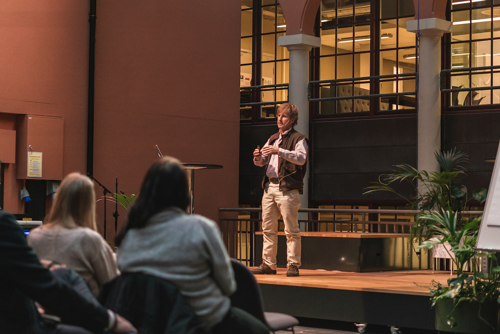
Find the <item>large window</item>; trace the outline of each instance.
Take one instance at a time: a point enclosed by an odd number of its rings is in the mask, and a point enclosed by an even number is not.
[[[326,99],[310,104],[314,116],[323,117],[370,115],[415,112],[416,34],[406,31],[406,23],[414,18],[413,0],[322,0],[316,26],[316,34],[321,37],[321,47],[313,49],[311,55],[311,81],[316,82],[311,90],[311,98]],[[286,24],[281,7],[276,0],[242,0],[241,73],[241,121],[262,122],[275,117],[276,106],[288,99],[288,88],[281,85],[288,83],[289,54],[287,48],[278,46],[278,38],[286,34]],[[250,90],[244,87],[255,87]]]
[[[451,107],[458,107],[452,109],[475,108],[482,105],[500,104],[500,90],[488,88],[500,85],[500,71],[491,67],[500,65],[500,0],[452,0],[451,5],[451,19],[453,23],[452,33],[447,38],[450,46],[446,48],[448,67],[452,70],[447,77],[449,88],[469,88],[474,90],[453,92],[448,95],[447,105]],[[479,67],[483,69],[473,69]]]
[[[321,49],[314,51],[313,60],[315,64],[314,81],[319,81],[313,86],[312,95],[321,99],[331,99],[312,103],[312,108],[319,117],[339,116],[372,115],[394,111],[399,112],[404,109],[415,110],[415,77],[416,65],[415,34],[406,31],[406,22],[413,19],[414,13],[412,0],[322,0],[319,26],[319,34],[321,38]]]
[[[240,109],[241,120],[264,120],[274,118],[276,114],[276,107],[279,103],[288,99],[288,90],[283,84],[288,84],[288,60],[289,56],[287,48],[278,46],[278,38],[286,34],[286,25],[282,10],[276,0],[242,0],[241,68],[240,75],[241,103],[255,103],[255,105],[246,105]],[[259,88],[247,89],[243,87],[257,87]]]

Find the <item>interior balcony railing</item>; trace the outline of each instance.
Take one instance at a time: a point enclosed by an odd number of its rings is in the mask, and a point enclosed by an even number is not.
[[[416,218],[421,211],[413,210],[370,209],[299,209],[299,223],[302,236],[319,236],[326,237],[331,236],[354,237],[358,234],[376,234],[388,237],[402,236],[407,237]],[[262,237],[261,227],[262,213],[260,208],[219,208],[219,225],[225,245],[230,256],[238,259],[249,266],[254,266],[256,262],[256,239]],[[462,213],[465,217],[472,216],[480,216],[483,211],[463,211]],[[280,220],[278,232],[284,232],[284,226]]]
[[[500,65],[495,66],[474,67],[466,68],[455,68],[442,70],[440,74],[440,89],[442,93],[451,93],[449,107],[476,106],[482,104],[496,104],[500,103],[500,95],[494,91],[500,89],[500,85],[487,85],[488,82],[494,83],[499,82],[498,78],[500,74]],[[490,91],[488,95],[490,98],[483,101],[487,96],[480,96],[480,91]]]
[[[240,120],[251,120],[255,118],[267,118],[276,117],[276,106],[288,102],[288,95],[289,83],[282,84],[264,85],[240,87]]]
[[[378,104],[378,111],[384,111],[406,109],[415,109],[416,105],[416,97],[415,84],[416,72],[387,75],[371,76],[330,80],[321,80],[309,82],[308,89],[308,98],[310,102],[321,102],[319,113],[323,115],[342,114],[356,112],[369,112],[371,105],[375,105],[375,99],[379,99]],[[381,93],[373,93],[375,91]]]

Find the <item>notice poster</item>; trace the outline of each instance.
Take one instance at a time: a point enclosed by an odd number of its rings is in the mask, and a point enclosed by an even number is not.
[[[27,176],[30,177],[42,177],[42,152],[28,152],[28,161]]]

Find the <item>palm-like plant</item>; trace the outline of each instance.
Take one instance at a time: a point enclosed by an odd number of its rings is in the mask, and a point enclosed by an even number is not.
[[[447,316],[447,323],[451,328],[457,325],[457,320],[450,316],[460,303],[467,302],[479,302],[478,317],[486,323],[493,329],[495,327],[482,317],[481,307],[486,302],[500,302],[500,269],[496,255],[492,252],[479,251],[475,249],[481,218],[475,218],[462,224],[459,220],[459,214],[450,209],[422,215],[422,218],[435,223],[428,228],[434,236],[420,245],[416,249],[430,249],[437,244],[449,243],[454,254],[453,260],[457,270],[457,276],[449,279],[446,286],[434,281],[431,293],[432,306],[446,299],[453,299],[453,308]],[[486,258],[490,269],[487,274],[480,271],[480,258]],[[464,269],[466,264],[471,264],[467,274]]]
[[[122,193],[114,193],[110,195],[106,195],[105,199],[115,203],[117,203],[121,206],[126,210],[128,210],[130,206],[137,196],[138,195],[132,194],[128,196]]]
[[[468,157],[466,153],[453,149],[448,151],[436,152],[435,156],[441,170],[440,172],[428,172],[424,170],[420,171],[410,165],[406,164],[396,165],[392,173],[381,175],[378,181],[372,183],[372,185],[366,188],[365,194],[381,191],[392,192],[409,203],[413,209],[417,209],[426,212],[438,211],[449,208],[458,213],[458,223],[462,221],[461,216],[461,212],[468,201],[467,188],[460,182],[465,175],[466,168],[464,166],[468,161]],[[422,215],[417,216],[414,224],[410,232],[411,237],[410,242],[419,244],[426,235],[430,225],[433,225]],[[418,183],[424,191],[417,193],[414,198],[408,198],[395,189],[394,186],[401,183],[407,183],[411,185],[416,189]],[[482,190],[473,192],[473,197],[482,203],[486,198],[486,189],[480,189]]]

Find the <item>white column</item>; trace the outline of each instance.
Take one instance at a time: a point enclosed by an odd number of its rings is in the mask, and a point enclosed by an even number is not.
[[[318,37],[302,34],[290,35],[279,37],[278,44],[287,47],[289,51],[289,94],[288,98],[289,102],[296,105],[299,111],[299,119],[295,129],[309,138],[309,109],[308,94],[309,72],[309,52],[311,48],[320,46],[320,38]],[[308,179],[304,178],[304,184],[303,195],[301,195],[301,208],[308,208]]]
[[[435,158],[435,152],[441,150],[441,98],[440,87],[441,55],[441,38],[443,34],[451,31],[451,22],[444,20],[435,18],[421,19],[418,27],[418,20],[408,21],[406,30],[418,33],[418,29],[421,34],[420,40],[419,59],[418,110],[417,139],[418,157],[418,170],[425,170],[429,172],[439,172],[439,165]],[[419,187],[419,191],[421,194],[424,190]]]

